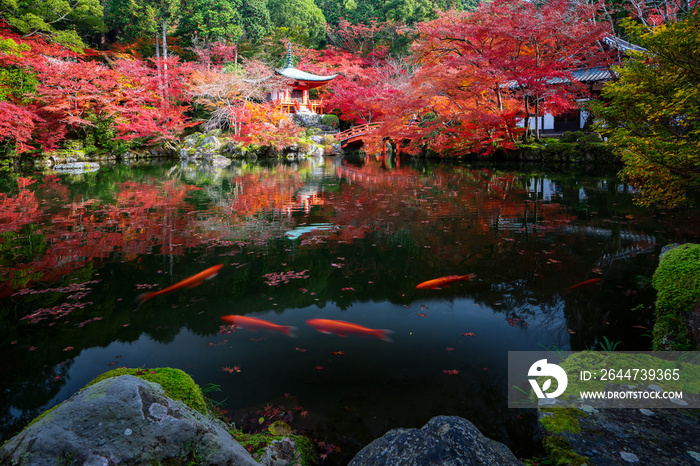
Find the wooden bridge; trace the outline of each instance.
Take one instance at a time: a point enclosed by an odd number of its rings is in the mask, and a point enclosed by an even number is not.
[[[344,148],[349,144],[354,142],[361,141],[365,135],[372,132],[380,123],[370,123],[368,124],[360,125],[352,127],[342,132],[336,134],[335,137],[341,144],[341,147]]]

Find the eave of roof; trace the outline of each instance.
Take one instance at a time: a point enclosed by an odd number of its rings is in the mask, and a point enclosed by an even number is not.
[[[637,52],[643,52],[648,50],[640,46],[631,43],[615,36],[607,36],[602,39],[605,44],[624,53],[632,51]]]
[[[276,74],[277,73],[288,78],[293,79],[297,81],[301,81],[322,82],[329,81],[333,79],[338,76],[338,74],[328,75],[325,76],[321,75],[317,75],[300,70],[293,67],[287,67],[280,70],[276,70]]]
[[[572,70],[571,74],[574,82],[591,83],[612,80],[613,76],[608,68],[602,67],[594,67],[596,68],[591,68]],[[550,78],[546,81],[548,85],[565,84],[569,83],[573,80],[567,78],[559,77],[553,77],[555,78]],[[503,87],[514,89],[518,87],[518,83],[516,81],[512,81]]]

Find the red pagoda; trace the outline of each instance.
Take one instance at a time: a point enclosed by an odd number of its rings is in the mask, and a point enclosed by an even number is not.
[[[276,70],[275,73],[290,79],[290,86],[285,89],[272,90],[269,96],[270,101],[277,105],[284,111],[288,113],[310,113],[323,114],[323,100],[311,100],[309,97],[309,90],[323,86],[335,78],[338,74],[323,76],[310,73],[295,68],[292,64],[291,43],[289,43],[287,54],[286,66],[280,70]]]

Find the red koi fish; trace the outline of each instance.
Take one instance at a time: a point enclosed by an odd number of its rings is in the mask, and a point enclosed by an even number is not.
[[[272,331],[278,331],[288,336],[295,337],[297,336],[292,332],[297,329],[292,326],[286,326],[280,325],[261,319],[239,315],[227,315],[220,318],[225,322],[240,328],[244,328],[251,331],[261,330]]]
[[[416,286],[417,289],[437,289],[441,287],[445,287],[455,282],[463,280],[468,282],[477,276],[474,274],[468,274],[466,275],[454,275],[442,277],[426,281],[421,283]]]
[[[597,284],[601,282],[602,282],[602,278],[593,278],[573,285],[567,288],[567,291],[570,291],[579,287],[585,286],[589,286]]]
[[[366,336],[372,336],[376,338],[391,342],[392,341],[386,334],[393,333],[391,330],[379,329],[373,329],[349,322],[337,320],[319,319],[312,319],[306,321],[307,324],[323,333],[332,333],[338,336],[345,337],[349,334],[356,334]]]
[[[202,284],[204,280],[211,279],[216,276],[218,272],[223,266],[223,264],[219,264],[203,271],[162,290],[151,292],[142,293],[135,299],[139,302],[139,306],[148,300],[157,296],[166,294],[185,288],[192,288]]]

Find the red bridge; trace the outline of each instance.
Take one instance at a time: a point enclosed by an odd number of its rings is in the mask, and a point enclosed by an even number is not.
[[[372,132],[380,123],[370,123],[352,127],[349,129],[339,133],[335,135],[336,140],[340,141],[341,147],[345,148],[349,144],[353,142],[361,141],[365,135]]]

